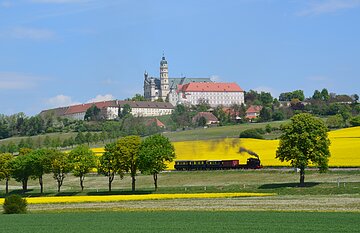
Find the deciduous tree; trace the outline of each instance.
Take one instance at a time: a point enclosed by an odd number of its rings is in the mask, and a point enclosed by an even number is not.
[[[96,159],[94,153],[90,150],[89,146],[82,145],[75,147],[69,154],[69,158],[71,162],[74,176],[79,177],[80,181],[81,190],[83,191],[84,187],[83,183],[85,178],[85,175],[90,172],[92,168],[96,167]]]
[[[28,154],[24,155],[20,155],[11,160],[10,165],[11,171],[12,169],[11,175],[15,180],[22,183],[23,192],[27,191],[27,185],[29,177],[33,174],[32,160]]]
[[[5,191],[7,195],[8,193],[8,183],[10,179],[12,170],[10,166],[11,159],[12,161],[14,157],[12,154],[8,153],[3,153],[1,154],[0,155],[0,180],[6,179],[5,180],[6,184],[5,187]]]
[[[57,181],[58,192],[60,192],[61,187],[65,178],[66,174],[70,172],[72,168],[69,158],[69,155],[60,151],[54,151],[54,152],[51,157],[51,170],[53,174],[53,178]]]
[[[165,170],[167,166],[165,162],[172,162],[175,157],[175,151],[174,147],[169,140],[169,139],[159,134],[157,134],[146,138],[141,144],[139,155],[139,167],[142,172],[147,173],[153,175],[155,190],[157,190],[158,184],[157,186],[158,175],[161,171]]]
[[[318,166],[321,172],[327,170],[328,166],[328,158],[330,157],[330,153],[329,149],[330,141],[327,134],[327,128],[323,121],[306,113],[301,113],[291,118],[291,123],[283,127],[282,128],[283,133],[280,139],[280,143],[275,156],[281,161],[290,161],[292,166],[300,169],[300,186],[304,186],[305,174],[305,168],[310,164],[314,164]]]
[[[26,155],[29,157],[32,169],[31,176],[34,179],[38,179],[39,181],[40,189],[40,193],[43,193],[43,175],[51,172],[51,157],[54,150],[44,149],[39,149],[37,150],[31,151],[29,155]]]
[[[119,154],[116,153],[116,143],[105,144],[105,153],[100,157],[98,167],[98,173],[102,174],[108,177],[108,184],[109,192],[111,192],[112,188],[112,183],[115,177],[115,175],[117,172],[122,180],[124,173],[122,164],[117,163],[117,158],[115,157]]]
[[[118,140],[116,143],[115,149],[116,157],[117,164],[123,167],[125,171],[130,172],[130,173],[132,180],[132,189],[133,193],[135,191],[136,173],[138,168],[139,154],[141,140],[139,136],[127,136]]]

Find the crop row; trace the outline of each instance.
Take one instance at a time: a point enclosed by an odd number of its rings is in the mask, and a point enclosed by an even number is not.
[[[121,195],[99,196],[75,196],[53,197],[32,197],[26,198],[29,204],[39,204],[62,203],[72,203],[95,202],[106,202],[129,201],[147,200],[170,199],[183,199],[216,198],[223,198],[246,197],[252,197],[271,196],[276,194],[268,193],[194,193],[190,194],[155,194],[133,195]],[[0,198],[0,204],[3,204],[5,198]]]

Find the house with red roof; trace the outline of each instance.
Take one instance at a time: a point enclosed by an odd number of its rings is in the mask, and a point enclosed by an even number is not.
[[[178,85],[177,92],[179,97],[178,100],[179,103],[187,104],[196,105],[202,102],[206,101],[210,106],[215,107],[220,105],[225,106],[230,106],[234,104],[238,104],[239,105],[244,103],[244,92],[242,88],[238,84],[234,83],[208,82],[193,82],[183,85]]]
[[[166,128],[165,124],[161,122],[158,118],[150,118],[152,119],[148,120],[146,126],[150,126],[154,124],[158,127],[162,128]]]
[[[252,105],[247,109],[246,113],[246,117],[247,119],[252,120],[258,117],[259,117],[261,109],[262,109],[262,106]]]
[[[199,113],[195,115],[192,119],[193,124],[194,123],[198,122],[201,117],[204,117],[206,120],[206,125],[218,124],[219,122],[218,118],[216,116],[209,112],[199,112]]]

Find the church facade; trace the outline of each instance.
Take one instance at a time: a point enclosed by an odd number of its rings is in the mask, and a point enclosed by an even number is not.
[[[145,99],[151,101],[155,101],[159,99],[170,102],[172,105],[176,105],[179,100],[178,89],[179,84],[181,86],[189,83],[196,82],[213,82],[208,78],[189,78],[185,77],[177,78],[169,78],[168,71],[168,63],[164,56],[163,56],[160,62],[160,78],[156,77],[150,77],[146,71],[144,77],[144,95]]]

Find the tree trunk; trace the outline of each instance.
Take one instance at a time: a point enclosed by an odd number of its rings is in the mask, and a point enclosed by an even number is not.
[[[84,178],[84,176],[80,176],[80,184],[82,192],[84,188],[83,184]]]
[[[157,182],[158,176],[157,178],[157,173],[154,173],[153,176],[154,181],[155,191],[157,191],[158,185],[157,187]]]
[[[58,181],[57,184],[58,182],[58,194],[60,192],[61,186],[62,185],[61,182]]]
[[[26,192],[27,190],[27,185],[28,179],[24,179],[23,181],[22,179],[22,184],[23,192]]]
[[[39,176],[40,192],[42,195],[43,193],[43,181],[42,176]]]
[[[132,192],[135,192],[135,184],[136,180],[135,175],[132,175]]]
[[[9,178],[6,178],[6,194],[8,194],[8,190],[9,192],[8,187]]]
[[[300,184],[299,185],[300,187],[304,187],[305,185],[305,181],[304,183],[305,177],[305,167],[300,167]]]

